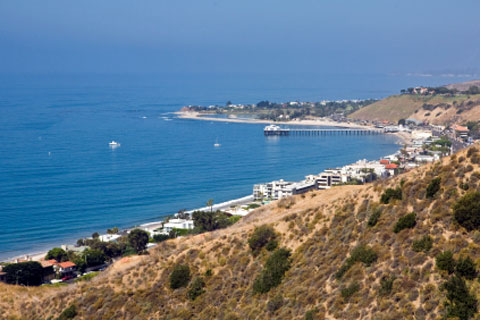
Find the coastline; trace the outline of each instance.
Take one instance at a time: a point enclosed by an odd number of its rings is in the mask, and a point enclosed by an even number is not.
[[[325,126],[347,128],[360,128],[367,129],[376,128],[372,125],[360,125],[348,122],[340,122],[324,119],[318,119],[314,120],[303,120],[291,122],[286,121],[282,122],[275,122],[275,124],[310,126]],[[189,119],[207,121],[232,122],[235,123],[260,124],[268,124],[272,123],[271,121],[254,119],[238,119],[207,117],[202,116],[197,112],[180,112],[173,112],[181,119]],[[220,203],[212,205],[212,210],[223,210],[227,209],[231,206],[243,205],[253,201],[253,195],[250,195],[230,200]],[[43,252],[26,253],[12,257],[0,259],[0,262],[9,262],[27,257],[32,260],[35,261],[41,260],[47,253],[47,251]],[[164,220],[157,220],[125,228],[124,231],[129,231],[136,228],[141,228],[153,230],[162,226]],[[397,144],[401,146],[412,141],[413,137],[411,133],[407,132],[397,132],[395,133],[390,133],[398,138]],[[203,207],[186,211],[188,214],[198,210],[209,210],[211,207]],[[75,243],[64,243],[67,245],[72,245]]]
[[[253,202],[253,195],[248,195],[246,196],[226,201],[212,205],[212,210],[224,210],[229,208],[232,206],[244,205]],[[26,253],[12,257],[0,259],[0,262],[9,262],[14,261],[18,259],[25,259],[26,256],[33,261],[38,261],[43,259],[49,251],[38,251],[36,252]],[[162,226],[164,220],[158,220],[122,229],[127,232],[136,228],[143,228],[154,229],[158,228]],[[210,210],[210,207],[203,207],[185,211],[190,214],[195,211]],[[61,245],[74,245],[73,241],[72,243],[65,243]]]
[[[374,128],[373,126],[365,125],[361,125],[353,123],[347,122],[338,122],[326,119],[325,118],[321,119],[302,120],[296,121],[279,121],[273,122],[268,120],[252,119],[224,118],[220,118],[205,116],[198,112],[187,112],[180,111],[172,113],[177,115],[180,119],[187,119],[209,121],[229,122],[234,123],[266,124],[272,124],[272,123],[284,125],[316,126],[326,126],[347,128],[368,129]]]

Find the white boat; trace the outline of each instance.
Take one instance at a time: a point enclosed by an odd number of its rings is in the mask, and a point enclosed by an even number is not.
[[[222,145],[218,143],[218,139],[217,137],[215,144],[214,142],[214,147],[219,147]]]
[[[120,143],[116,142],[117,141],[112,140],[109,144],[110,147],[115,148],[120,146]]]

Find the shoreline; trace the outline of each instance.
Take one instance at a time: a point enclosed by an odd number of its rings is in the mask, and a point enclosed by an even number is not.
[[[211,115],[203,116],[202,113],[196,112],[188,112],[178,111],[172,113],[175,114],[181,119],[187,119],[209,121],[227,122],[236,123],[263,124],[272,124],[289,125],[312,126],[328,126],[332,127],[353,128],[360,128],[369,129],[374,128],[374,126],[368,125],[361,125],[353,123],[347,122],[338,122],[330,120],[323,118],[307,120],[291,121],[274,121],[255,119],[223,118],[211,117]]]
[[[179,111],[172,113],[177,115],[181,119],[189,119],[207,121],[227,122],[253,124],[268,124],[272,123],[271,121],[254,119],[240,119],[220,118],[200,116],[200,113],[196,112],[183,112]],[[371,125],[360,125],[347,122],[336,122],[331,120],[321,119],[316,120],[302,120],[294,122],[275,122],[275,124],[310,126],[324,126],[348,128],[366,128],[370,129],[375,127]],[[212,205],[212,210],[223,210],[227,209],[231,206],[243,205],[253,201],[253,195],[250,195],[226,201]],[[38,261],[45,257],[48,251],[43,252],[25,253],[13,257],[5,258],[0,258],[0,262],[10,262],[27,257],[33,261]],[[155,229],[162,226],[164,219],[162,220],[153,221],[130,227],[124,228],[123,231],[129,231],[138,228],[142,228]],[[411,133],[406,132],[389,133],[398,139],[397,144],[401,146],[412,141],[413,137]],[[191,213],[195,211],[207,210],[211,207],[203,207],[186,211],[186,213]],[[74,245],[74,243],[64,243],[67,245]],[[171,215],[167,215],[164,217],[173,216]]]
[[[232,206],[244,205],[253,202],[253,195],[248,195],[243,197],[237,198],[219,203],[212,206],[212,210],[224,210],[229,208]],[[49,250],[21,254],[13,257],[5,258],[0,258],[0,263],[6,263],[14,261],[18,259],[25,259],[27,257],[33,261],[38,261],[45,257]],[[144,228],[155,229],[162,226],[164,220],[157,220],[126,228],[122,229],[122,231],[130,231],[137,228]],[[203,207],[185,211],[190,214],[195,211],[210,210],[210,207]],[[72,243],[67,243],[61,244],[55,247],[59,247],[62,245],[74,245],[73,241]],[[172,214],[170,215],[166,215],[165,217],[171,216],[176,214]],[[51,247],[54,248],[55,246]]]

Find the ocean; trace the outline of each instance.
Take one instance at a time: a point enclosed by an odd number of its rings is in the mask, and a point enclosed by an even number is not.
[[[280,101],[319,101],[325,99],[350,99],[381,98],[398,92],[403,88],[422,84],[435,85],[458,81],[451,78],[418,78],[389,75],[275,75],[168,74],[160,75],[0,75],[0,258],[4,259],[26,253],[40,252],[63,243],[73,243],[79,238],[114,227],[124,228],[160,219],[179,210],[203,207],[209,198],[217,203],[251,194],[253,184],[277,179],[300,180],[308,174],[321,172],[325,168],[344,165],[364,158],[371,160],[394,152],[399,148],[394,137],[385,135],[357,136],[300,136],[269,138],[263,136],[264,125],[202,121],[176,118],[173,112],[188,104],[224,104],[228,99],[234,103],[254,103],[261,100]],[[122,145],[114,150],[108,147],[113,139]],[[221,148],[212,146],[218,138]]]

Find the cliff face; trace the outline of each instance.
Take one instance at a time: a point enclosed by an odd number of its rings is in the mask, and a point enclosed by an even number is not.
[[[90,281],[60,288],[20,288],[4,285],[0,286],[0,317],[15,319],[55,319],[65,308],[75,305],[77,319],[357,319],[438,319],[447,312],[447,292],[441,286],[452,276],[436,267],[435,256],[449,249],[455,259],[468,256],[480,265],[480,231],[468,231],[456,223],[452,211],[452,206],[463,194],[479,189],[480,173],[480,152],[470,151],[455,155],[440,162],[417,169],[389,180],[361,186],[343,186],[285,199],[260,208],[227,229],[163,242],[148,255],[127,257],[117,262],[107,271]],[[278,247],[290,249],[290,266],[279,284],[266,293],[256,293],[253,288],[256,278],[269,267],[276,270],[278,263],[272,261],[273,252],[263,248],[254,255],[248,241],[257,225],[271,225],[277,234]],[[170,289],[170,274],[178,264],[189,266],[191,280],[186,288]],[[440,178],[440,189],[430,197],[425,196],[433,178]],[[467,287],[474,297],[480,293],[479,281],[466,279]],[[194,301],[191,295],[193,283],[199,286],[198,295]],[[400,194],[393,191],[389,199],[384,194],[388,188],[401,190]],[[413,222],[399,218],[415,212]],[[428,236],[431,240],[431,249],[424,241]],[[193,279],[201,277],[204,287]]]

